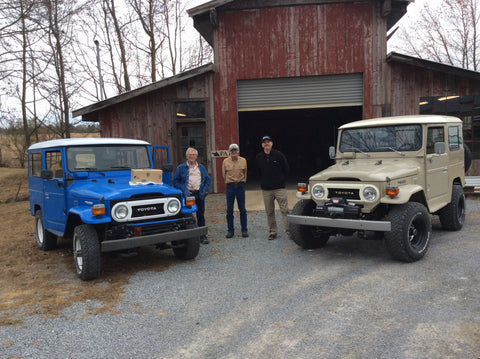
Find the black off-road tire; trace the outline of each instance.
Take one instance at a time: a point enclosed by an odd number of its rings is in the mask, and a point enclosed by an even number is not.
[[[96,230],[93,226],[87,224],[83,224],[75,227],[73,237],[73,248],[74,260],[77,274],[82,280],[87,281],[96,279],[100,276],[101,270],[101,251],[100,244]]]
[[[466,210],[466,202],[464,193],[463,188],[459,185],[454,184],[452,188],[452,195],[451,202],[446,206],[440,210],[439,214],[439,218],[443,229],[452,231],[456,231],[460,230],[463,226],[465,220]]]
[[[57,236],[49,231],[45,230],[43,223],[42,211],[38,209],[35,213],[35,232],[36,240],[38,248],[44,251],[48,251],[57,248]]]
[[[429,247],[432,228],[430,215],[424,205],[416,202],[409,202],[405,204],[396,206],[391,209],[388,215],[392,227],[390,232],[385,232],[385,241],[386,247],[391,256],[401,261],[408,262],[413,262],[421,259],[426,253]]]
[[[183,241],[176,241],[176,243],[172,243],[173,245],[173,251],[176,258],[184,260],[188,260],[193,259],[198,255],[200,247],[200,237],[194,237],[192,238],[188,238]],[[190,224],[185,227],[189,229],[197,228],[197,224]],[[183,246],[177,247],[180,242],[183,242]]]
[[[290,237],[296,244],[305,249],[311,249],[323,247],[328,242],[330,235],[322,231],[322,229],[318,227],[289,223]],[[300,200],[294,206],[291,213],[292,215],[307,216],[312,216],[316,203],[311,200]]]

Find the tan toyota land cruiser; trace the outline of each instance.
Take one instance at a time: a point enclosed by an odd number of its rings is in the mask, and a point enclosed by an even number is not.
[[[355,231],[362,237],[384,238],[387,250],[396,259],[407,262],[417,261],[425,255],[429,246],[432,229],[431,214],[438,215],[443,229],[456,231],[462,228],[465,218],[465,196],[463,190],[465,184],[464,147],[462,139],[462,121],[455,117],[431,115],[417,115],[371,119],[349,123],[339,128],[337,149],[330,147],[330,157],[336,160],[334,165],[310,177],[308,185],[299,183],[297,187],[297,202],[288,218],[292,240],[304,249],[323,247],[332,235],[352,235]]]

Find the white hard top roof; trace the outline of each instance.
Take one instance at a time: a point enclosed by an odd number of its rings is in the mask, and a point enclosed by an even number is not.
[[[393,125],[401,125],[424,124],[439,124],[452,123],[461,124],[462,122],[459,118],[451,116],[435,115],[412,115],[410,116],[400,116],[377,118],[365,120],[356,121],[345,124],[340,127],[340,129],[344,129],[360,127],[373,127]]]
[[[34,150],[39,149],[59,147],[82,146],[109,145],[150,145],[148,142],[141,140],[118,138],[92,138],[80,138],[58,139],[41,142],[34,144],[29,147],[29,150]]]

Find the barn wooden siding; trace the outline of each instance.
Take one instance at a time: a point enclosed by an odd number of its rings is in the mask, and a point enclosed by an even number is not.
[[[391,87],[388,102],[391,102],[391,115],[412,115],[419,114],[419,101],[420,97],[429,97],[459,95],[463,96],[472,95],[478,95],[480,92],[480,81],[471,78],[454,75],[421,67],[400,63],[390,62],[389,66],[392,80],[387,82]]]
[[[218,26],[214,34],[215,53],[218,70],[215,74],[214,86],[216,127],[215,134],[217,148],[228,148],[228,143],[238,142],[237,79],[273,78],[356,73],[364,73],[364,118],[380,116],[385,99],[383,67],[386,51],[386,19],[382,17],[379,1],[361,1],[353,3],[329,3],[314,5],[275,7],[258,9],[218,11]],[[217,160],[217,170],[220,174],[221,161]]]
[[[116,104],[99,111],[98,119],[101,125],[101,137],[113,137],[130,138],[146,140],[154,145],[168,145],[172,149],[176,148],[176,111],[175,103],[179,101],[192,100],[203,100],[207,101],[206,109],[212,109],[213,96],[211,96],[212,74],[204,74],[164,88],[150,92]],[[172,150],[172,163],[177,164],[185,159]],[[214,127],[210,124],[211,112],[206,113],[206,129]],[[207,132],[207,142],[213,134]]]
[[[391,111],[391,115],[395,116],[400,115],[414,115],[419,114],[420,108],[419,103],[420,97],[438,97],[456,95],[466,96],[480,94],[480,81],[472,78],[464,77],[447,73],[401,63],[390,62],[389,67],[392,80],[387,82],[391,86],[388,100],[390,104]],[[467,175],[478,175],[480,172],[480,160],[474,159]]]

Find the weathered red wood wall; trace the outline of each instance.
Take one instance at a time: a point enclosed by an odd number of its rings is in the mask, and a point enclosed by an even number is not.
[[[212,107],[213,96],[211,96],[212,74],[205,74],[131,99],[99,111],[99,119],[101,126],[101,136],[106,137],[115,137],[141,139],[156,145],[166,145],[175,148],[176,130],[175,122],[176,116],[175,102],[179,100],[207,100],[207,109]],[[177,157],[175,151],[172,151],[172,162],[177,164],[184,159]],[[210,114],[208,114],[206,127],[209,128]],[[207,141],[212,134],[207,133]]]
[[[382,105],[385,101],[383,69],[386,52],[386,19],[380,16],[379,1],[367,0],[350,3],[335,3],[278,7],[258,9],[218,11],[218,27],[215,32],[215,62],[218,66],[218,70],[214,76],[214,103],[216,148],[228,148],[228,143],[238,142],[237,79],[274,78],[353,73],[364,73],[364,118],[381,115]],[[217,173],[221,173],[221,161],[217,160]],[[221,178],[218,178],[219,188],[223,190]]]
[[[401,63],[390,62],[391,81],[389,83],[391,87],[389,99],[391,99],[391,111],[393,116],[400,115],[414,115],[419,114],[420,108],[419,103],[420,97],[436,97],[458,95],[464,96],[480,94],[480,81],[469,78],[458,76],[441,72]],[[471,167],[467,174],[478,176],[480,173],[480,160],[474,159]]]
[[[412,115],[419,114],[419,101],[420,97],[429,97],[459,95],[463,96],[472,95],[478,95],[480,92],[480,81],[469,78],[453,75],[442,72],[401,63],[390,62],[391,78],[389,82],[391,87],[389,99],[391,99],[391,111],[393,116],[400,115]]]

